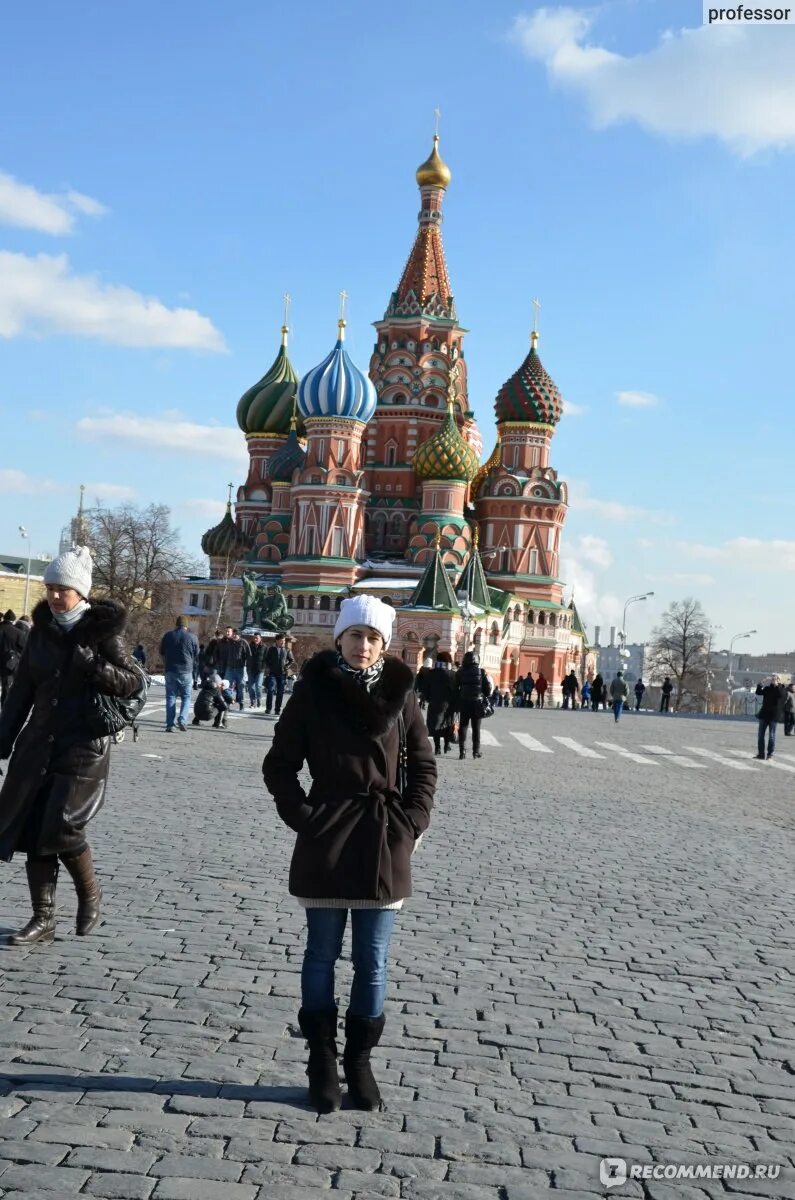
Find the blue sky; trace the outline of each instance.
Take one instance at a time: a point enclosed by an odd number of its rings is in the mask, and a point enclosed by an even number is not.
[[[0,94],[7,119],[0,128],[0,550],[20,553],[19,523],[30,529],[35,553],[54,549],[83,481],[92,497],[166,502],[191,548],[222,506],[227,481],[242,482],[245,444],[233,431],[236,400],[268,367],[277,348],[283,291],[293,295],[291,356],[299,372],[319,361],[333,344],[339,289],[349,292],[349,350],[362,366],[413,239],[419,202],[413,172],[430,148],[434,107],[442,108],[441,149],[454,174],[445,203],[444,243],[460,316],[466,327],[471,400],[491,449],[494,395],[525,355],[534,295],[542,299],[540,356],[571,405],[554,440],[554,465],[572,484],[564,563],[586,622],[619,623],[625,597],[653,588],[654,600],[631,610],[630,639],[644,635],[669,600],[697,594],[724,637],[755,627],[749,650],[789,649],[794,574],[791,356],[795,235],[791,218],[795,178],[795,28],[702,29],[700,4],[638,0],[592,7],[405,3],[399,11],[363,3],[185,3],[32,3],[5,14],[0,56]]]

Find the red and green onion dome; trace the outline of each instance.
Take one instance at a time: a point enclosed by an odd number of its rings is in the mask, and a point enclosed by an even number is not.
[[[303,467],[306,456],[306,451],[299,440],[296,427],[295,419],[291,424],[291,428],[287,440],[272,456],[268,461],[266,469],[266,479],[272,483],[291,483],[295,470]]]
[[[231,502],[227,502],[225,516],[219,523],[204,534],[201,540],[202,551],[211,558],[224,558],[242,554],[249,549],[250,544],[248,539],[239,531],[231,512]]]
[[[284,435],[288,433],[293,412],[298,379],[287,353],[287,326],[282,327],[282,343],[273,364],[261,379],[244,393],[238,404],[236,412],[237,423],[243,432],[250,435],[263,434]],[[299,427],[299,434],[304,432]]]
[[[479,458],[477,454],[461,434],[451,405],[448,405],[447,415],[440,429],[419,447],[414,455],[413,464],[416,473],[422,480],[437,480],[471,482],[478,470]]]
[[[537,353],[537,336],[534,332],[531,339],[531,349],[521,366],[503,385],[498,394],[495,404],[497,422],[522,422],[552,426],[559,422],[563,408],[563,399],[557,386],[544,368]]]

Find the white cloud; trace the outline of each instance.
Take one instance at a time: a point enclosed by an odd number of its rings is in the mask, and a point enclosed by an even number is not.
[[[212,520],[219,519],[223,516],[225,509],[225,502],[219,499],[199,498],[192,498],[181,503],[178,507],[188,513]]]
[[[565,415],[574,417],[584,415],[588,410],[587,406],[579,405],[573,402],[563,399],[563,412]]]
[[[766,148],[789,148],[795,146],[795,42],[790,31],[775,27],[703,26],[664,33],[654,48],[632,55],[620,55],[588,41],[595,16],[594,11],[567,7],[541,9],[516,18],[511,35],[529,58],[543,62],[551,81],[581,94],[597,129],[621,122],[635,122],[651,132],[678,138],[716,137],[736,152],[745,156]]]
[[[642,521],[658,525],[668,525],[674,522],[670,514],[646,509],[639,506],[629,505],[613,500],[604,500],[591,496],[587,483],[581,480],[571,480],[569,484],[570,498],[569,502],[572,510],[592,513],[599,519],[618,522]]]
[[[583,535],[577,538],[569,539],[567,546],[567,551],[570,557],[604,568],[609,567],[614,560],[606,539],[593,535]]]
[[[85,487],[88,504],[98,501],[118,503],[133,500],[137,494],[133,487],[113,483],[102,482],[98,483],[87,483]]]
[[[228,461],[245,471],[249,462],[244,439],[239,429],[215,425],[203,425],[187,420],[178,413],[166,412],[158,416],[148,417],[126,412],[103,411],[97,415],[80,419],[76,427],[79,433],[93,439],[129,445],[133,444],[164,451],[176,451],[184,456],[197,455],[212,459],[220,459]]]
[[[619,391],[616,395],[618,404],[622,406],[639,408],[644,407],[655,407],[659,402],[658,397],[654,394],[642,391]]]
[[[768,540],[743,537],[727,540],[721,545],[709,545],[697,543],[679,543],[679,550],[689,558],[729,564],[734,569],[761,571],[795,571],[795,540],[773,539]]]
[[[42,254],[32,257],[0,250],[0,338],[12,338],[25,333],[36,335],[69,334],[130,347],[169,347],[220,352],[226,349],[223,337],[208,318],[191,309],[169,309],[157,299],[144,296],[125,286],[105,283],[94,276],[73,274],[66,255],[50,256]]]
[[[60,486],[51,480],[36,478],[22,471],[14,469],[0,469],[0,494],[11,495],[27,495],[36,494],[41,492],[58,490]]]
[[[98,201],[77,191],[69,191],[61,195],[42,193],[32,186],[20,182],[8,173],[0,172],[0,223],[53,235],[65,235],[73,231],[75,214],[98,217],[106,213],[107,209]]]

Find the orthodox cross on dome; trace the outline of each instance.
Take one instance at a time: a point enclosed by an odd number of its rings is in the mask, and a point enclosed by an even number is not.
[[[439,138],[439,131],[441,115],[441,111],[438,107],[434,109],[435,122],[434,133],[435,138]]]
[[[339,340],[344,340],[344,332],[346,325],[346,305],[349,297],[347,292],[343,289],[339,294],[339,316],[338,320]]]
[[[459,371],[459,367],[456,361],[450,369],[448,382],[447,397],[448,408],[451,410],[454,408],[456,396],[456,387]]]
[[[287,346],[287,336],[289,332],[289,310],[291,302],[291,296],[286,292],[283,297],[284,312],[283,325],[281,330],[282,338],[282,345]]]
[[[537,344],[539,335],[538,330],[538,320],[541,307],[541,301],[537,298],[532,299],[532,305],[534,309],[532,330],[531,335],[531,344],[534,349]]]
[[[233,485],[232,481],[228,485],[228,494],[227,507],[231,510],[232,497]]]

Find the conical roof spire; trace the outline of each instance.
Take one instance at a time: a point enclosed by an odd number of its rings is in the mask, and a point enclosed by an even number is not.
[[[485,610],[491,608],[491,600],[489,588],[486,579],[478,544],[479,540],[476,530],[472,548],[457,583],[456,588],[457,593],[464,593],[471,603]]]
[[[438,529],[436,539],[423,574],[408,603],[408,608],[426,608],[454,612],[459,611],[459,605],[443,562],[440,545],[441,540]]]

